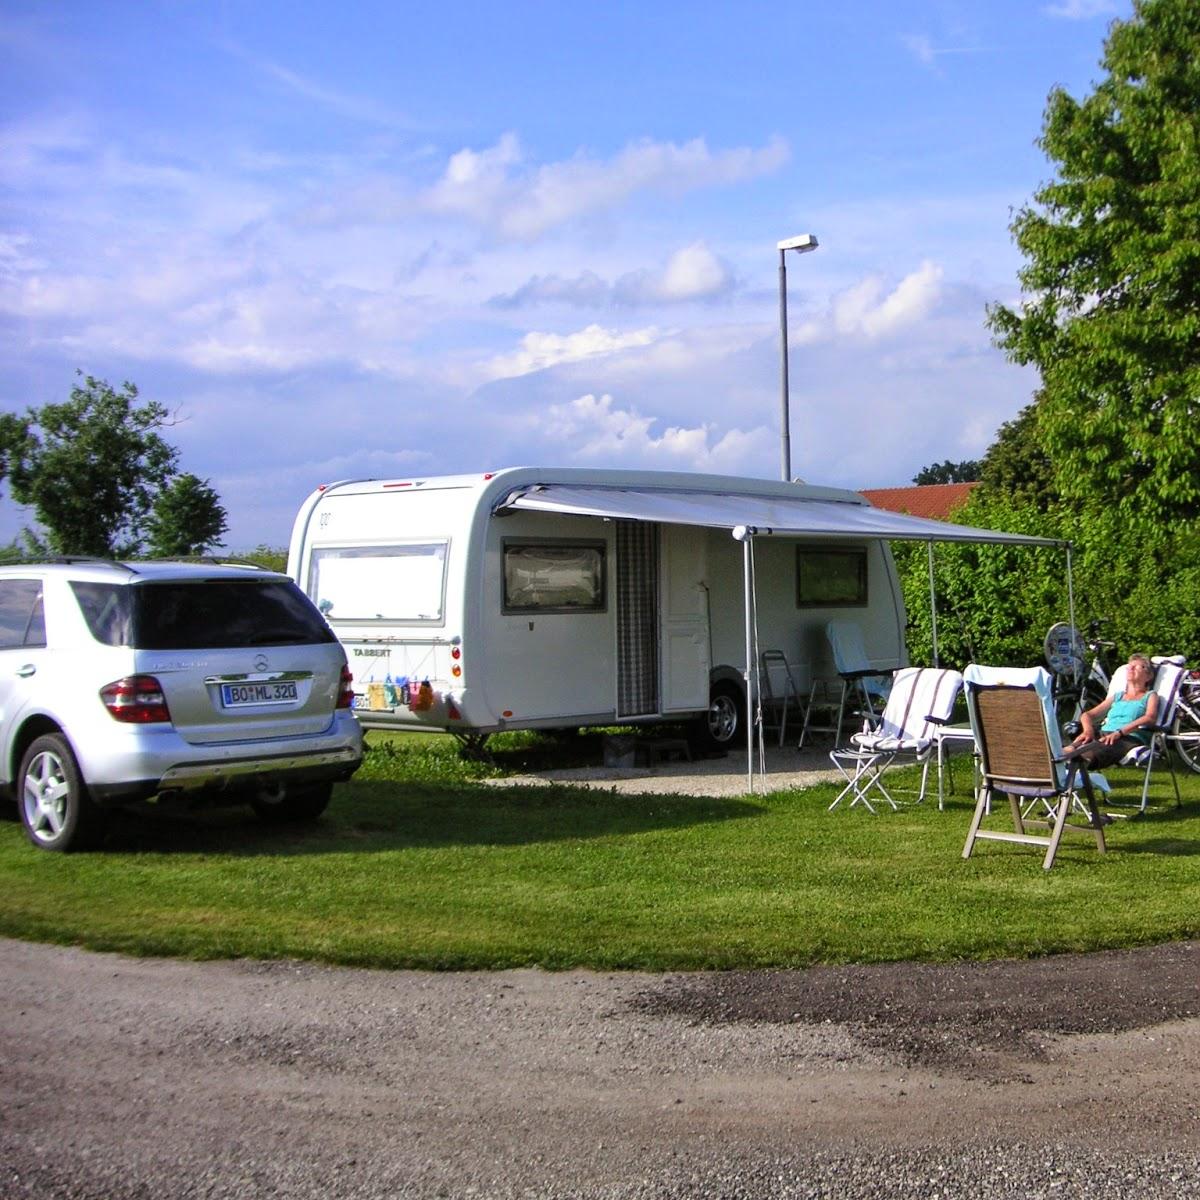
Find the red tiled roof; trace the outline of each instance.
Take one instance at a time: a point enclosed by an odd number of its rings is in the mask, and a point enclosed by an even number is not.
[[[947,519],[966,502],[972,489],[978,485],[974,482],[955,483],[873,489],[860,489],[861,493],[874,507],[924,518]]]

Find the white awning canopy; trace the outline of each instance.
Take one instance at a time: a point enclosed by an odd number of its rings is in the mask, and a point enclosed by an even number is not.
[[[900,540],[1058,546],[1067,544],[1055,539],[969,527],[887,511],[859,502],[801,497],[778,497],[735,492],[546,484],[517,490],[506,497],[496,510],[514,509],[731,529],[742,527],[755,536],[773,535],[828,539],[859,537]]]
[[[934,665],[939,664],[933,560],[933,542],[978,543],[1058,547],[1066,549],[1070,622],[1075,624],[1069,541],[969,527],[878,509],[860,500],[831,496],[828,489],[808,489],[809,495],[778,495],[765,491],[549,483],[517,488],[494,507],[497,514],[512,509],[727,529],[742,543],[745,599],[747,768],[747,791],[753,791],[753,757],[758,666],[753,652],[756,586],[752,544],[756,537],[775,535],[820,540],[855,538],[925,541],[928,545],[932,648]],[[758,726],[760,767],[766,773],[760,722]]]

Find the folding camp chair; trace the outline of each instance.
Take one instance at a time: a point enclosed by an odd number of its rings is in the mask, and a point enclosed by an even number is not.
[[[1103,829],[1090,775],[1081,760],[1064,755],[1050,692],[1050,676],[1043,668],[1021,669],[994,668],[971,664],[964,673],[968,711],[980,761],[981,786],[962,856],[969,858],[977,840],[996,840],[1047,847],[1042,867],[1048,870],[1053,864],[1062,837],[1067,830],[1093,834],[1099,852],[1105,852]],[[1010,832],[980,828],[996,793],[1008,794],[1014,830]],[[1078,787],[1084,791],[1088,824],[1083,826],[1067,821]],[[1022,800],[1050,801],[1053,807],[1047,819],[1034,819],[1022,812]],[[1045,835],[1027,832],[1031,827],[1050,831]]]
[[[917,803],[925,797],[930,762],[937,747],[936,727],[949,721],[963,678],[956,670],[909,667],[896,671],[886,706],[877,723],[854,735],[849,746],[830,751],[830,758],[846,780],[846,785],[829,806],[831,811],[848,795],[854,795],[850,807],[861,802],[873,814],[870,793],[874,791],[896,811],[898,804],[883,783],[883,772],[901,756],[909,756],[923,767]]]
[[[1177,806],[1181,806],[1181,797],[1173,760],[1168,748],[1168,739],[1172,732],[1181,684],[1185,674],[1184,657],[1177,656],[1156,656],[1151,660],[1156,667],[1154,690],[1158,696],[1158,717],[1155,725],[1141,727],[1150,737],[1150,742],[1146,745],[1130,751],[1117,765],[1121,767],[1145,768],[1140,802],[1135,813],[1115,815],[1128,816],[1140,815],[1146,812],[1152,771],[1156,761],[1165,761],[1170,771]],[[1123,692],[1126,684],[1127,663],[1114,672],[1107,694],[1110,699]],[[1110,793],[1105,802],[1107,808],[1119,803],[1113,799]],[[1093,772],[1093,781],[1097,779],[1097,773]]]
[[[847,701],[853,699],[859,704],[867,717],[873,721],[876,716],[876,703],[883,704],[886,700],[893,668],[882,669],[870,662],[867,656],[860,625],[856,622],[847,620],[836,620],[826,623],[826,634],[841,685],[835,728],[835,743],[840,741],[842,726],[847,714]]]

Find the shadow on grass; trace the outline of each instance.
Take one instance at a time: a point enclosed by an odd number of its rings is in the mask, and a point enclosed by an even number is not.
[[[459,753],[457,743],[447,735],[368,731],[365,760],[358,779],[390,779],[407,778],[443,782],[469,782],[490,777],[536,774],[552,770],[599,766],[603,762],[607,734],[621,733],[636,743],[668,737],[686,739],[688,731],[684,726],[664,725],[645,728],[613,726],[601,729],[566,729],[554,731],[522,730],[492,735],[481,758],[473,759]]]
[[[1157,838],[1150,841],[1120,846],[1121,853],[1167,856],[1200,856],[1200,839]]]
[[[632,835],[760,816],[764,807],[748,799],[655,794],[633,795],[567,786],[503,788],[471,783],[423,784],[357,780],[339,787],[326,814],[312,825],[270,825],[260,822],[247,807],[193,811],[132,809],[113,811],[100,853],[214,853],[243,856],[285,856],[352,853],[375,853],[454,846],[503,847],[569,840]]]
[[[1128,830],[1135,840],[1121,840],[1119,847],[1121,853],[1145,855],[1178,856],[1200,856],[1200,839],[1177,836],[1180,826],[1186,823],[1194,829],[1198,813],[1195,805],[1186,803],[1177,807],[1172,799],[1160,807],[1152,806],[1144,813],[1138,813],[1136,799],[1128,805],[1114,805],[1110,799],[1105,806],[1119,818],[1113,829]],[[1129,819],[1127,823],[1121,817]]]

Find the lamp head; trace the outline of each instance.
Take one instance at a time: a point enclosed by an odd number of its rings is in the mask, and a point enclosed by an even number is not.
[[[777,249],[781,251],[794,250],[800,253],[811,252],[819,247],[817,236],[807,233],[777,242]]]

